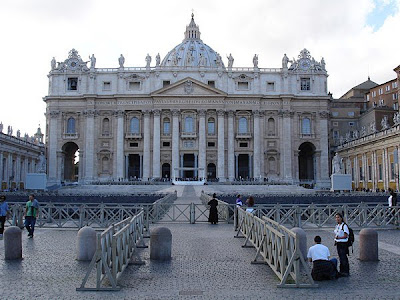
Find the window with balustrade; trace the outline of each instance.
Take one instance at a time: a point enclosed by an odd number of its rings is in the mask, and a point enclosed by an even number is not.
[[[214,135],[215,133],[215,119],[213,118],[209,118],[208,121],[208,134],[210,135]]]
[[[248,122],[247,118],[243,117],[242,116],[239,120],[238,129],[238,133],[241,134],[247,134],[248,132]]]
[[[301,133],[304,135],[311,135],[311,120],[308,118],[303,118],[302,120],[301,129]]]
[[[140,123],[138,118],[137,117],[133,117],[130,122],[130,133],[135,134],[139,134],[140,132]]]
[[[163,123],[163,134],[165,135],[169,135],[170,133],[170,119],[168,118],[164,118]]]
[[[76,126],[75,128],[76,123],[75,118],[71,117],[70,117],[67,122],[67,129],[66,133],[71,134],[77,133],[76,132]]]

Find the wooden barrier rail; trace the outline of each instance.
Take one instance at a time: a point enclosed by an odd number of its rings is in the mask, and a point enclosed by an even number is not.
[[[311,271],[302,254],[299,247],[299,240],[296,233],[274,221],[266,217],[260,218],[249,212],[247,212],[241,208],[237,208],[238,231],[235,237],[242,237],[246,238],[243,247],[249,247],[248,243],[257,250],[255,257],[252,263],[264,263],[268,264],[280,280],[278,287],[317,287],[311,276]],[[301,271],[301,265],[303,271],[306,276],[302,276]],[[288,282],[293,280],[294,283]]]
[[[97,245],[95,253],[80,287],[75,290],[80,291],[114,291],[121,290],[116,283],[125,269],[131,262],[137,264],[143,264],[136,249],[145,247],[143,238],[144,224],[144,212],[141,211],[134,216],[123,220],[111,226],[102,232],[97,234]],[[95,268],[96,272],[96,287],[86,287],[90,275]],[[104,282],[107,278],[111,286],[106,286]]]

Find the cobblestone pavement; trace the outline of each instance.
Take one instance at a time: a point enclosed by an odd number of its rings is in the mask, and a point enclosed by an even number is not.
[[[242,248],[243,239],[234,239],[233,225],[225,224],[211,225],[203,222],[195,224],[181,223],[169,223],[156,225],[168,227],[172,233],[172,260],[168,262],[157,262],[149,260],[149,249],[144,249],[139,253],[146,264],[139,266],[131,265],[125,270],[118,283],[122,289],[117,292],[79,292],[75,290],[81,283],[89,266],[89,262],[79,262],[75,260],[77,230],[37,229],[34,239],[28,239],[23,231],[23,261],[4,261],[4,241],[0,239],[0,281],[2,288],[1,299],[180,299],[353,299],[400,299],[398,284],[400,280],[400,249],[399,244],[400,230],[379,230],[378,235],[379,241],[392,246],[393,252],[379,248],[379,262],[361,262],[357,259],[358,255],[357,234],[354,251],[349,258],[351,276],[333,281],[320,282],[318,288],[300,289],[276,288],[279,281],[268,265],[255,265],[249,264],[257,252],[252,248]],[[312,245],[313,237],[318,234],[333,256],[337,256],[333,243],[333,229],[307,229],[308,247]],[[177,202],[182,203],[197,201],[193,195],[196,190],[191,187],[179,188]],[[94,287],[94,275],[90,281],[90,287]]]

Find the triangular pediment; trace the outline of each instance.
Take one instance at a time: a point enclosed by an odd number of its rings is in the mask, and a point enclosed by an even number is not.
[[[188,77],[165,87],[154,92],[153,92],[151,96],[226,96],[226,93],[220,90],[189,77]]]

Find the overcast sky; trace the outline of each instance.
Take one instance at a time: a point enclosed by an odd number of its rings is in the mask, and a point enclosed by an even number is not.
[[[226,56],[231,52],[235,60],[234,67],[251,67],[253,54],[258,54],[260,68],[280,67],[284,52],[290,58],[297,57],[302,48],[307,48],[316,60],[325,59],[328,73],[328,88],[337,99],[352,87],[366,80],[369,75],[374,82],[383,83],[396,77],[393,69],[400,64],[400,40],[398,36],[400,25],[400,0],[251,0],[244,1],[224,0],[179,0],[175,1],[155,0],[138,1],[121,0],[0,0],[1,45],[0,49],[1,65],[0,77],[1,97],[0,120],[6,129],[8,125],[12,126],[15,134],[18,129],[32,135],[40,122],[44,132],[45,120],[45,104],[41,98],[47,95],[49,65],[53,56],[59,61],[64,61],[72,48],[76,48],[85,61],[93,52],[97,59],[96,67],[118,67],[118,58],[121,53],[126,57],[125,67],[144,67],[147,52],[154,58],[158,52],[162,58],[176,45],[182,41],[193,8],[196,22],[200,28],[202,41],[221,54],[226,66]]]

